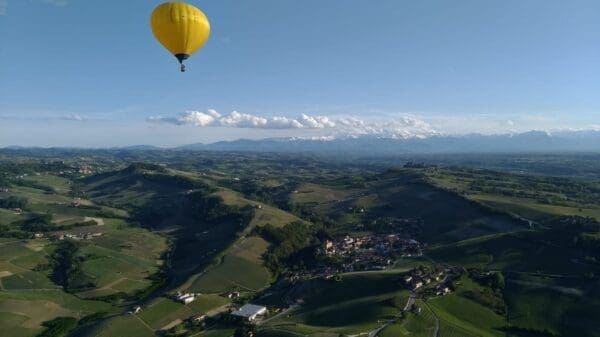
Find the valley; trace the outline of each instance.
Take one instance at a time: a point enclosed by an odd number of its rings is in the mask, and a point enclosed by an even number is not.
[[[598,181],[588,176],[565,177],[427,164],[376,162],[347,162],[296,155],[245,154],[224,152],[128,151],[117,153],[90,150],[58,157],[54,154],[6,153],[0,156],[0,331],[11,331],[10,336],[251,336],[486,336],[599,336],[597,318],[600,314],[600,253],[600,209]],[[248,303],[266,308],[266,315],[254,321],[241,321],[230,313]]]

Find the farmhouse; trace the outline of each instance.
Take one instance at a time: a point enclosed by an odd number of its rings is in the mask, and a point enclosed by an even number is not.
[[[231,292],[226,293],[222,296],[224,296],[231,299],[239,298],[240,297],[240,293],[237,291],[233,291]]]
[[[129,311],[128,310],[128,314],[133,315],[133,314],[137,314],[142,311],[141,306],[138,305],[138,306],[133,307],[133,309]]]
[[[263,306],[256,305],[250,304],[246,304],[236,311],[232,312],[232,315],[235,316],[240,317],[248,321],[253,321],[257,319],[257,317],[265,315],[267,312],[267,308]]]
[[[184,304],[188,304],[194,301],[196,296],[195,294],[191,293],[177,293],[177,294],[175,297],[176,300]]]
[[[436,295],[441,296],[449,294],[451,291],[451,289],[450,288],[446,286],[441,286],[441,285],[436,288]]]
[[[192,319],[191,319],[193,323],[200,323],[204,321],[207,317],[207,315],[203,313],[201,313],[192,317]]]

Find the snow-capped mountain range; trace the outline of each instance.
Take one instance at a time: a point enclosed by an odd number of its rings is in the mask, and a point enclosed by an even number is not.
[[[435,135],[424,137],[392,137],[370,136],[319,137],[309,138],[272,138],[256,140],[243,139],[232,141],[224,141],[208,144],[191,144],[178,147],[178,149],[193,150],[235,151],[278,152],[306,152],[342,154],[347,153],[365,155],[386,155],[420,153],[448,153],[507,152],[600,152],[600,131],[588,130],[584,131],[559,131],[550,133],[545,131],[532,131],[523,133],[491,135],[473,134],[453,136],[449,135]]]

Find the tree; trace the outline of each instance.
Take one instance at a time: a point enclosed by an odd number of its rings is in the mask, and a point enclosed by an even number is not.
[[[234,337],[251,337],[255,335],[256,333],[256,329],[254,325],[249,324],[245,324],[244,326],[237,328],[234,334]]]
[[[491,283],[491,287],[496,290],[500,290],[504,289],[505,285],[505,280],[503,274],[500,272],[497,272],[493,273],[490,281]]]

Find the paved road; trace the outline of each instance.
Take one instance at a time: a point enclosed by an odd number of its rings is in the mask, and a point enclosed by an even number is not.
[[[410,295],[404,308],[403,311],[408,311],[413,305],[416,299],[416,294],[412,292],[411,291],[411,295]]]
[[[413,306],[416,299],[416,294],[413,292],[411,292],[406,304],[402,311],[398,313],[395,317],[387,321],[386,323],[379,327],[369,332],[368,337],[374,337],[378,336],[379,333],[388,326],[396,322],[400,319],[402,312],[405,312],[409,310]]]
[[[267,323],[272,320],[281,316],[287,313],[289,314],[292,311],[299,307],[299,305],[295,304],[282,311],[279,313],[264,320],[257,322],[257,325],[261,325]]]
[[[433,333],[433,337],[438,337],[439,331],[439,320],[437,316],[433,310],[429,307],[427,303],[425,303],[425,304],[433,315],[433,316],[435,319],[435,324]]]

